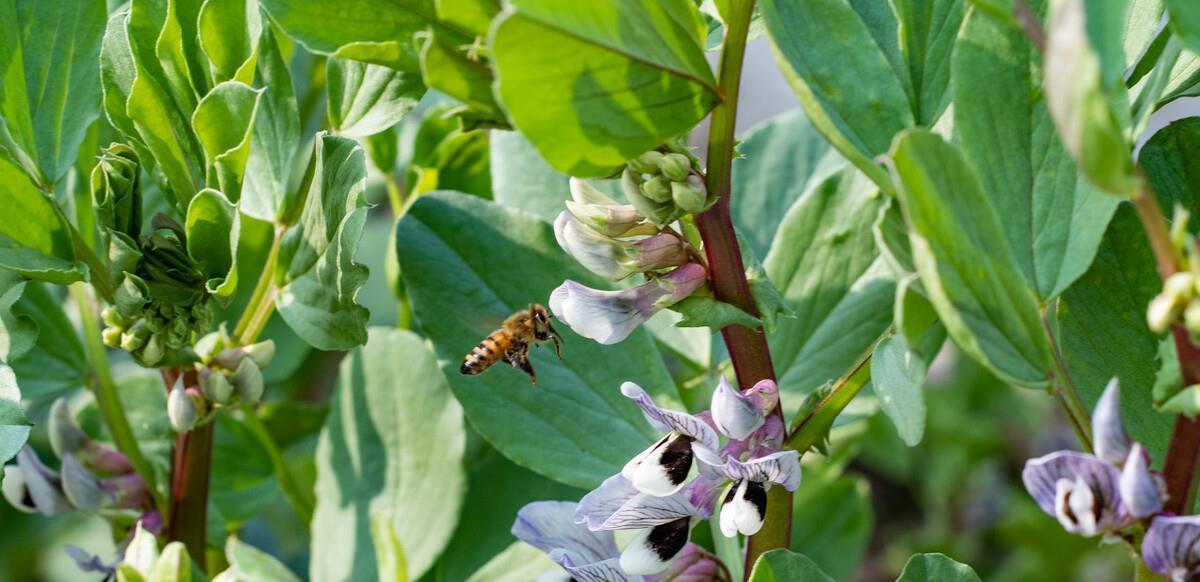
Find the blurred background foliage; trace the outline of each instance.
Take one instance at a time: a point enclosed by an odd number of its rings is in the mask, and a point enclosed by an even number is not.
[[[947,344],[926,380],[927,421],[923,442],[908,448],[869,396],[860,397],[837,423],[828,457],[806,456],[804,482],[795,499],[793,549],[806,554],[837,580],[892,580],[913,552],[942,552],[973,567],[985,581],[1123,580],[1132,576],[1122,548],[1069,535],[1036,508],[1019,481],[1024,459],[1075,445],[1075,440],[1047,394],[1009,387]],[[364,139],[371,167],[367,198],[373,205],[357,257],[372,273],[358,300],[371,310],[371,326],[412,326],[412,315],[394,298],[396,278],[391,240],[396,211],[417,195],[437,189],[459,190],[491,200],[496,182],[519,183],[529,191],[559,188],[566,199],[565,183],[528,181],[505,164],[494,166],[489,140],[503,140],[506,153],[525,146],[512,134],[479,130],[466,132],[445,116],[447,100],[431,92],[412,114],[390,130]],[[239,531],[243,540],[280,558],[293,572],[308,575],[309,533],[283,496],[268,457],[250,427],[226,413],[217,432],[210,537],[218,547],[226,531]],[[464,512],[445,552],[422,580],[463,581],[514,542],[508,532],[517,508],[538,499],[578,499],[584,492],[513,465],[468,428],[465,462],[468,481]],[[262,420],[305,490],[311,491],[316,479],[315,450],[344,353],[314,351],[297,338],[275,315],[263,336],[275,340],[279,352],[265,373],[269,388]],[[88,580],[61,549],[71,543],[101,555],[113,555],[113,542],[104,521],[75,512],[53,517],[24,514],[0,503],[0,580]],[[776,113],[795,107],[794,97],[776,73],[763,40],[750,47],[740,132]],[[291,67],[306,137],[326,126],[325,58],[290,45]],[[686,402],[705,402],[712,378],[695,378],[695,364],[671,355],[681,349],[709,351],[710,362],[723,360],[720,340],[690,346],[670,343],[663,332],[657,335]],[[22,383],[31,421],[41,425],[54,398],[78,386],[86,371],[53,368],[55,381]],[[122,382],[159,381],[130,362],[115,369]],[[245,218],[242,239],[271,236],[267,225]],[[31,443],[45,458],[51,458],[45,431],[34,431]],[[112,139],[111,129],[98,125],[85,149]],[[162,409],[162,402],[126,402],[132,411]],[[560,208],[527,206],[526,210],[551,218]],[[764,255],[768,242],[755,232],[750,243]],[[694,535],[701,543],[713,541],[701,527]],[[236,314],[246,297],[242,297],[228,308]],[[86,430],[99,434],[101,424],[97,419]],[[246,256],[242,268],[263,262]],[[244,244],[245,249],[265,249],[267,245]],[[73,349],[66,336],[62,349]]]

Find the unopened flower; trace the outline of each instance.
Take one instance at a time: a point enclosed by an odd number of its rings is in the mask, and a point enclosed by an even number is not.
[[[583,224],[600,234],[611,237],[645,236],[655,234],[658,230],[651,224],[647,223],[632,204],[620,204],[602,193],[587,182],[577,178],[571,178],[569,187],[573,198],[565,203],[569,212]]]
[[[622,190],[625,196],[641,216],[656,225],[664,225],[675,219],[676,215],[671,200],[671,194],[669,182],[664,179],[644,181],[639,174],[635,173],[632,169],[626,168],[621,179]]]
[[[1139,519],[1151,516],[1161,511],[1163,503],[1158,481],[1149,469],[1147,456],[1140,444],[1135,443],[1131,449],[1120,475],[1119,486],[1121,497],[1131,515]]]
[[[1200,552],[1195,549],[1200,546],[1200,516],[1159,516],[1154,518],[1142,542],[1142,557],[1147,567],[1153,571],[1166,576],[1174,582],[1184,582],[1194,580],[1200,575]]]
[[[676,207],[688,213],[695,213],[703,211],[707,206],[708,192],[702,179],[698,175],[687,175],[685,180],[671,182],[671,197]]]
[[[1096,456],[1111,464],[1120,464],[1129,455],[1130,441],[1124,430],[1120,416],[1119,407],[1119,383],[1117,378],[1113,378],[1109,383],[1099,399],[1093,412],[1092,421],[1094,448]]]
[[[686,298],[706,281],[705,268],[695,263],[688,263],[636,287],[615,291],[603,291],[589,288],[569,279],[552,292],[549,303],[554,314],[569,325],[576,333],[604,344],[619,343],[657,312]]]
[[[597,232],[580,221],[570,212],[564,211],[559,215],[554,224],[556,238],[561,247],[587,269],[603,277],[613,280],[623,279],[635,273],[661,269],[686,263],[688,256],[684,243],[673,234],[660,234],[634,241],[616,239]]]
[[[181,383],[177,383],[171,390],[168,396],[167,413],[172,429],[176,432],[184,433],[190,431],[195,425],[199,418],[199,413],[195,403]]]
[[[1067,531],[1089,537],[1121,528],[1129,522],[1129,513],[1120,495],[1119,485],[1120,473],[1117,468],[1091,455],[1069,451],[1059,451],[1028,462],[1021,475],[1027,489],[1043,511],[1056,517]]]
[[[667,570],[661,574],[662,579],[674,582],[708,582],[720,580],[728,580],[723,575],[719,561],[715,556],[698,546],[689,543],[684,548],[672,561]]]
[[[621,387],[622,394],[631,399],[641,408],[643,415],[651,425],[668,434],[629,461],[622,470],[622,474],[640,491],[651,495],[662,496],[671,495],[682,488],[692,468],[695,457],[693,448],[704,448],[714,452],[720,444],[716,431],[703,420],[690,414],[658,408],[642,388],[631,382],[624,382]]]
[[[734,439],[743,440],[765,423],[764,414],[774,408],[778,400],[778,388],[774,380],[762,380],[744,393],[735,390],[726,379],[722,378],[713,394],[711,408],[712,419],[718,430]]]

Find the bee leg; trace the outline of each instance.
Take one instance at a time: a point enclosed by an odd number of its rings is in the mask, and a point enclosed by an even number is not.
[[[556,355],[560,361],[562,360],[561,353],[561,336],[557,330],[550,324],[549,329],[555,348]]]
[[[521,349],[515,350],[506,357],[506,362],[514,368],[520,370],[528,375],[532,384],[536,386],[536,374],[532,365],[528,357],[528,346],[523,346]]]

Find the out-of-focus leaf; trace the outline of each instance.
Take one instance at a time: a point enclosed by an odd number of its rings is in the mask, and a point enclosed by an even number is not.
[[[791,548],[804,553],[821,570],[838,580],[850,579],[869,542],[873,518],[868,484],[862,479],[854,477],[840,477],[823,481],[819,478],[803,483],[792,501],[794,506]],[[778,580],[810,580],[804,577],[796,578],[784,576]]]
[[[478,569],[484,568],[488,558],[499,553],[515,541],[511,529],[517,512],[528,503],[541,500],[577,500],[587,492],[551,480],[516,465],[494,450],[487,450],[485,458],[468,462],[471,467],[468,489],[459,523],[449,544],[432,569],[422,578],[422,582],[453,582],[465,579]],[[558,567],[553,565],[538,572]],[[535,561],[540,564],[549,562]]]
[[[313,52],[382,65],[402,71],[419,72],[419,46],[413,36],[431,25],[453,32],[457,32],[435,19],[434,0],[391,0],[384,2],[373,0],[347,0],[330,3],[314,3],[309,0],[262,0],[262,4],[285,32]]]
[[[240,211],[260,220],[273,222],[291,191],[289,183],[294,157],[300,145],[300,123],[296,99],[287,63],[281,53],[271,28],[264,27],[259,47],[259,59],[255,74],[255,84],[263,89],[255,119],[255,124],[251,137],[250,155],[246,162],[244,183],[239,203]]]
[[[422,77],[429,86],[467,105],[471,110],[471,114],[502,122],[506,118],[493,94],[494,75],[486,60],[472,58],[447,39],[435,33],[427,42],[421,54]],[[485,4],[491,0],[465,0],[469,2],[479,2]]]
[[[715,82],[703,51],[704,26],[694,3],[689,0],[637,0],[609,3],[564,3],[553,0],[517,0],[510,3],[491,29],[492,58],[497,71],[497,94],[513,122],[554,168],[575,176],[605,176],[622,163],[693,127],[717,101]]]
[[[1129,196],[1138,186],[1130,153],[1131,147],[1126,131],[1131,123],[1124,81],[1126,66],[1122,37],[1129,0],[1065,0],[1057,4],[1048,22],[1045,64],[1045,87],[1047,107],[1065,147],[1078,164],[1080,169],[1096,187],[1119,196]]]
[[[0,220],[0,266],[16,272],[26,277],[63,285],[82,280],[89,271],[84,265],[75,261],[76,256],[68,223],[51,198],[36,187],[29,176],[4,156],[0,154],[0,205],[7,215],[20,220]]]
[[[1153,192],[1159,197],[1166,212],[1170,214],[1174,205],[1179,204],[1190,211],[1190,232],[1200,228],[1200,117],[1189,117],[1174,122],[1161,129],[1148,140],[1140,152],[1139,161]]]
[[[979,582],[980,578],[971,567],[956,561],[942,554],[932,553],[912,555],[907,562],[897,582]]]
[[[890,187],[886,172],[874,159],[887,151],[895,134],[918,123],[909,100],[908,70],[902,63],[889,61],[888,48],[898,61],[899,49],[893,44],[889,47],[875,39],[864,17],[847,0],[765,0],[762,4],[763,16],[774,45],[777,60],[813,125],[852,163],[883,187]],[[836,34],[839,42],[826,42],[830,34]],[[889,18],[895,18],[888,6],[883,6]],[[869,86],[863,86],[860,79],[871,79]],[[887,27],[881,27],[881,34],[888,33]]]
[[[439,20],[458,27],[464,31],[476,36],[486,36],[492,20],[499,12],[501,7],[499,0],[435,0],[436,13]]]
[[[34,347],[37,338],[39,325],[36,321],[13,310],[13,306],[22,296],[28,283],[25,279],[10,271],[0,270],[0,363],[7,363],[22,356]]]
[[[535,580],[542,574],[560,569],[546,554],[540,550],[522,542],[515,542],[502,552],[498,554],[471,575],[466,582],[526,582],[530,580]]]
[[[436,190],[452,190],[476,195],[488,199],[492,198],[490,166],[489,137],[492,132],[477,130],[463,130],[458,120],[448,115],[448,108],[437,107],[427,110],[414,139],[408,171],[410,196],[416,196]]]
[[[261,13],[257,2],[252,0],[205,0],[199,13],[198,28],[199,43],[208,59],[212,76],[218,83],[234,80],[249,84],[253,81],[259,48],[258,44],[263,33]]]
[[[375,580],[377,557],[372,535],[372,521],[384,521],[401,545],[409,577],[416,578],[426,571],[449,542],[463,497],[465,480],[461,463],[465,441],[461,408],[451,395],[432,354],[421,337],[406,331],[373,327],[367,345],[354,351],[343,362],[334,402],[318,448],[317,504],[312,524],[313,546],[320,549],[313,557],[309,573],[314,580]]]
[[[1193,51],[1200,52],[1200,4],[1186,0],[1163,0],[1169,13],[1169,20],[1172,31]]]
[[[195,260],[207,278],[206,289],[221,298],[228,299],[237,288],[237,249],[240,226],[239,215],[236,208],[221,192],[211,189],[204,189],[193,198],[188,207],[185,225],[188,255]]]
[[[230,536],[226,542],[225,551],[225,556],[230,566],[226,572],[232,576],[232,582],[247,582],[260,581],[283,582],[300,582],[298,578],[281,563],[270,555],[241,541],[235,536]]]
[[[106,16],[104,4],[88,0],[67,0],[51,2],[31,2],[20,0],[4,0],[0,5],[0,27],[7,32],[0,38],[0,150],[24,166],[29,178],[48,189],[61,179],[73,164],[88,128],[98,118],[101,98],[97,63]],[[12,180],[6,176],[1,181],[7,184]]]
[[[23,320],[36,323],[36,344],[22,355],[8,361],[14,370],[21,385],[24,399],[51,396],[64,391],[82,386],[89,365],[78,334],[59,301],[43,284],[31,283],[26,285],[20,299],[12,308],[12,313]]]
[[[556,480],[583,487],[597,486],[655,438],[656,432],[645,421],[636,406],[618,392],[622,381],[636,382],[667,405],[677,406],[678,394],[646,332],[638,331],[617,346],[599,346],[564,328],[563,362],[556,360],[552,346],[531,350],[530,357],[540,384],[533,390],[526,376],[501,364],[479,376],[465,377],[457,372],[464,355],[493,330],[495,324],[477,323],[479,317],[446,315],[478,313],[503,318],[536,302],[545,304],[551,290],[568,278],[601,289],[606,284],[569,259],[557,245],[550,225],[475,197],[446,192],[427,195],[418,200],[399,223],[396,234],[397,253],[404,280],[422,329],[438,349],[451,386],[475,429],[510,459]],[[464,232],[476,233],[476,237],[463,237]],[[604,439],[591,438],[602,431]],[[489,244],[477,244],[482,236]]]
[[[1052,364],[1049,346],[1034,299],[1010,251],[999,220],[962,155],[939,136],[924,130],[911,130],[898,137],[891,155],[894,175],[910,230],[909,235],[918,273],[936,311],[958,346],[1006,381],[1029,387],[1045,387]]]
[[[310,182],[302,200],[297,224],[288,230],[281,243],[276,271],[276,306],[281,316],[298,335],[312,346],[326,350],[347,349],[365,343],[368,312],[355,301],[356,294],[367,278],[367,269],[353,260],[366,216],[366,207],[362,197],[366,177],[365,158],[362,150],[353,139],[320,134],[316,138]]]
[[[380,582],[407,582],[409,579],[404,551],[391,522],[387,519],[371,518],[371,535],[374,546],[377,569],[377,577]]]
[[[213,448],[214,460],[210,485],[210,506],[217,510],[224,520],[227,528],[235,529],[248,520],[256,516],[281,495],[278,481],[275,476],[272,461],[267,451],[251,430],[240,420],[227,413],[217,416]]]
[[[737,149],[744,156],[733,161],[731,208],[736,229],[747,241],[757,256],[766,256],[780,223],[795,200],[833,173],[845,166],[845,162],[808,120],[802,111],[794,110],[779,115],[757,126],[743,137]]]
[[[174,440],[174,436],[167,417],[163,412],[166,408],[167,393],[163,386],[162,381],[158,376],[141,375],[119,378],[116,382],[118,395],[140,449],[151,465],[161,492],[165,494],[171,463],[171,453]],[[101,425],[99,440],[112,440],[107,434],[107,429]],[[233,456],[243,453],[239,450]]]
[[[552,222],[565,208],[565,201],[570,199],[569,177],[551,168],[541,157],[532,144],[519,133],[514,131],[491,131],[490,136],[490,147],[491,189],[496,202],[507,207],[532,213],[547,222]]]
[[[909,98],[916,123],[926,127],[933,127],[950,101],[949,85],[951,80],[951,57],[963,18],[965,0],[894,0],[893,4],[899,25],[898,34],[901,52],[909,69]]]
[[[16,455],[24,445],[31,431],[31,423],[26,419],[20,403],[21,397],[15,373],[7,364],[0,363],[0,464],[5,463]]]
[[[778,325],[768,336],[785,400],[797,403],[808,391],[840,376],[870,346],[891,321],[894,284],[889,268],[877,252],[871,226],[885,200],[868,180],[850,168],[824,179],[797,200],[783,219],[764,264],[769,277],[776,285],[796,317],[781,319]]]
[[[926,372],[926,362],[918,355],[910,352],[902,336],[893,335],[878,343],[871,359],[871,381],[883,411],[892,422],[903,441],[910,446],[914,446],[920,442],[924,434],[925,418],[925,405],[922,387]]]
[[[646,326],[657,342],[676,356],[701,368],[707,368],[711,358],[713,333],[709,329],[677,327],[683,316],[671,310],[663,310],[651,317]]]
[[[327,63],[326,73],[328,100],[328,112],[330,123],[340,134],[352,137],[361,137],[374,134],[393,126],[415,107],[426,90],[419,74],[391,69],[383,66],[336,58],[330,58]]]
[[[1088,268],[1119,200],[1096,189],[1083,178],[1059,140],[1043,101],[1028,98],[1037,92],[1041,80],[1033,79],[1029,62],[1034,51],[1022,32],[979,12],[969,16],[953,59],[954,118],[964,156],[974,169],[985,194],[998,215],[1005,218],[1000,223],[1018,266],[1030,285],[1043,300],[1056,297]]]
[[[241,82],[229,81],[218,85],[201,99],[194,112],[191,121],[209,167],[215,170],[215,177],[209,176],[208,183],[216,183],[233,201],[239,197],[251,147],[251,141],[256,115],[264,90],[256,90]]]
[[[822,571],[818,565],[806,556],[783,549],[778,549],[767,552],[760,556],[753,569],[749,578],[749,582],[780,582],[796,580],[803,580],[809,582],[834,582],[834,579]]]
[[[1131,436],[1148,448],[1152,458],[1160,462],[1164,459],[1172,427],[1167,418],[1153,409],[1153,389],[1159,366],[1158,338],[1146,325],[1147,304],[1161,289],[1153,255],[1134,209],[1122,206],[1110,225],[1094,262],[1086,273],[1062,295],[1057,311],[1058,341],[1071,378],[1087,409],[1092,408],[1111,378],[1118,378],[1121,386],[1120,401],[1122,419]]]

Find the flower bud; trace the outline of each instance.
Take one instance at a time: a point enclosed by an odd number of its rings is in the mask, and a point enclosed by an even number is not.
[[[205,334],[196,341],[193,348],[198,357],[205,363],[209,363],[219,352],[224,351],[231,341],[223,324],[219,329],[213,332]],[[231,369],[236,366],[227,366]]]
[[[711,413],[713,422],[722,433],[736,440],[743,440],[765,423],[763,401],[758,396],[761,392],[753,394],[743,394],[734,389],[723,376],[712,396]],[[771,381],[770,386],[775,386]],[[756,384],[755,389],[760,387]]]
[[[1125,431],[1120,417],[1119,400],[1119,382],[1117,378],[1112,378],[1094,408],[1092,418],[1092,427],[1095,455],[1108,463],[1116,465],[1124,461],[1129,452],[1130,440]]]
[[[139,316],[143,308],[148,301],[148,287],[142,279],[131,273],[126,272],[121,283],[114,292],[114,306],[122,316],[131,319]]]
[[[138,572],[148,577],[159,557],[159,550],[155,536],[144,528],[140,520],[136,525],[134,534],[124,552],[123,563],[131,566]]]
[[[622,190],[625,196],[637,211],[637,213],[654,224],[659,225],[665,224],[673,219],[671,205],[653,201],[643,194],[640,178],[627,168],[622,177],[621,182]]]
[[[233,395],[234,387],[222,371],[208,368],[204,368],[201,374],[202,387],[206,398],[219,404],[228,404]]]
[[[122,328],[127,326],[131,323],[130,319],[123,316],[112,306],[108,306],[103,309],[101,313],[101,319],[107,326],[112,327]]]
[[[609,237],[651,235],[658,231],[654,226],[643,222],[643,218],[632,204],[619,204],[599,191],[586,181],[571,177],[570,184],[572,199],[566,202],[567,209],[582,223],[599,233]]]
[[[685,212],[694,213],[704,210],[707,204],[707,190],[699,176],[689,175],[684,182],[671,182],[672,199],[677,207]]]
[[[90,183],[98,225],[103,228],[110,229],[135,237],[139,234],[141,222],[141,213],[140,170],[138,157],[132,148],[123,144],[115,143],[102,150],[101,155],[91,174]]]
[[[1200,334],[1200,299],[1190,301],[1183,314],[1185,328],[1193,335]]]
[[[645,197],[657,203],[662,203],[670,201],[672,197],[672,182],[664,176],[655,176],[641,184],[640,190]]]
[[[658,174],[660,162],[664,159],[664,154],[656,150],[650,150],[630,161],[629,165],[634,171],[644,174]]]
[[[172,429],[179,433],[186,433],[194,427],[199,417],[196,406],[181,384],[177,383],[170,391],[167,404],[167,413]]]
[[[664,176],[674,182],[680,182],[685,180],[691,171],[691,164],[689,159],[684,155],[677,153],[670,153],[663,156],[659,162],[658,166]]]
[[[225,349],[211,359],[214,364],[228,370],[236,370],[244,358],[251,358],[260,369],[266,368],[273,359],[275,352],[275,346],[272,340],[265,341],[245,346]]]
[[[102,342],[107,346],[113,348],[118,348],[120,347],[124,330],[117,327],[107,327],[101,331]]]
[[[134,355],[144,366],[151,367],[160,362],[165,354],[166,348],[164,338],[162,334],[153,334],[146,342],[140,351]]]
[[[239,398],[247,404],[256,404],[262,397],[264,390],[264,382],[260,368],[251,358],[243,358],[233,374],[231,380]]]
[[[120,346],[124,350],[132,352],[141,348],[149,338],[152,332],[149,328],[149,324],[146,318],[142,318],[137,321],[129,328],[122,335]]]
[[[1185,304],[1170,296],[1164,292],[1151,300],[1147,309],[1147,323],[1149,328],[1156,333],[1166,332],[1178,318]]]

